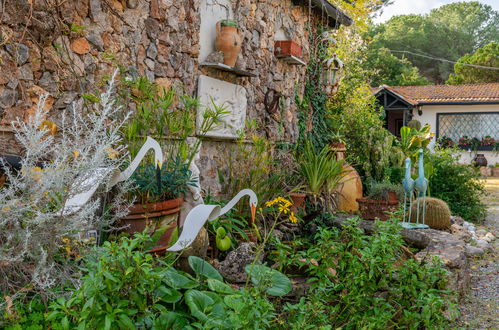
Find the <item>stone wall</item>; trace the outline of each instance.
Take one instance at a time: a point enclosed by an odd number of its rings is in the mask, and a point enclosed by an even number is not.
[[[256,120],[260,128],[259,132],[274,141],[295,141],[297,137],[297,108],[295,104],[295,93],[302,95],[306,77],[306,67],[289,65],[273,56],[275,39],[292,39],[302,45],[305,61],[309,60],[310,50],[308,28],[310,19],[315,24],[320,17],[303,6],[295,6],[291,0],[248,0],[228,1],[232,7],[227,14],[239,22],[244,44],[236,66],[258,76],[252,78],[236,76],[230,73],[200,67],[201,12],[209,6],[216,6],[220,0],[76,0],[71,1],[51,0],[20,0],[0,2],[0,142],[0,153],[22,153],[16,146],[8,127],[15,118],[27,118],[33,111],[38,97],[48,91],[51,95],[47,107],[51,107],[50,118],[57,122],[61,111],[84,94],[100,88],[117,66],[146,76],[164,86],[181,85],[190,94],[196,94],[199,76],[204,75],[239,85],[246,89],[247,103],[246,118]],[[215,168],[220,165],[212,161],[211,153],[218,153],[216,143],[205,143],[200,158],[203,186],[216,186]],[[279,111],[267,113],[264,99],[269,88],[281,94]]]

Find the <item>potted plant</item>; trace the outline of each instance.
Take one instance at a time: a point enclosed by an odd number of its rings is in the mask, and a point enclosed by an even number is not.
[[[236,65],[236,62],[242,46],[242,38],[239,32],[238,25],[237,21],[227,19],[217,22],[216,27],[217,37],[216,35],[215,46],[216,50],[222,52],[224,55],[224,64],[233,67]]]
[[[374,183],[369,186],[367,197],[357,199],[357,200],[362,218],[366,220],[373,220],[376,218],[385,221],[389,219],[389,212],[393,212],[398,210],[400,202],[403,198],[403,189],[401,185],[399,185],[388,183]]]
[[[488,135],[484,137],[483,137],[481,141],[481,146],[494,146],[496,142],[495,139]]]
[[[186,164],[178,158],[167,162],[159,170],[155,164],[148,163],[139,167],[131,177],[133,187],[130,191],[130,198],[135,198],[135,203],[130,207],[128,215],[121,219],[120,225],[125,227],[124,231],[130,234],[144,231],[147,226],[152,233],[161,232],[157,244],[152,250],[160,249],[169,245],[171,239],[177,228],[178,218],[183,202],[183,198],[188,186],[196,186],[197,182],[197,178],[193,178]]]
[[[437,145],[442,148],[450,148],[454,147],[455,144],[453,140],[450,138],[446,136],[441,136],[437,141]]]
[[[217,106],[214,102],[206,109],[201,124],[196,127],[196,111],[199,106],[198,100],[188,95],[180,94],[174,89],[164,90],[143,76],[135,80],[122,77],[119,103],[126,105],[131,102],[135,103],[136,110],[123,128],[123,141],[126,145],[132,159],[136,156],[144,142],[146,136],[153,136],[159,141],[164,153],[168,158],[163,161],[163,166],[159,169],[152,158],[145,158],[142,165],[136,171],[131,178],[133,187],[130,191],[129,198],[136,202],[130,209],[130,214],[121,220],[121,225],[128,226],[123,230],[129,233],[142,232],[146,226],[153,232],[165,231],[160,237],[157,245],[153,251],[165,249],[176,230],[178,217],[183,203],[183,198],[189,187],[197,187],[198,178],[193,176],[189,169],[201,143],[200,138],[193,143],[188,143],[187,139],[197,133],[197,137],[202,137],[220,122],[221,118],[227,113],[224,107]]]

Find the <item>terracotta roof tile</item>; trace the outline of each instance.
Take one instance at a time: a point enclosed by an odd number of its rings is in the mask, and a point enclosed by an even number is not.
[[[476,102],[499,102],[499,83],[490,83],[486,84],[447,85],[404,86],[382,86],[375,91],[375,94],[382,89],[385,88],[401,96],[411,103],[415,104],[426,103],[443,103]]]

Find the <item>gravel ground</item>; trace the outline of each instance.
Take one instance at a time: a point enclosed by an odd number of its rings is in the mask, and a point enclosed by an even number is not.
[[[470,329],[499,329],[499,238],[490,243],[491,247],[485,256],[471,260],[471,289],[468,295],[461,303],[460,310],[462,315],[458,326]],[[495,238],[499,237],[499,177],[488,178],[485,183],[488,194],[484,200],[487,205],[489,214],[483,226],[478,226],[494,234]]]

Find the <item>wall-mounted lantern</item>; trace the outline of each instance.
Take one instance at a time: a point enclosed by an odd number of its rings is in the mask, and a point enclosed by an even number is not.
[[[324,88],[325,93],[328,95],[332,95],[336,93],[342,73],[342,70],[344,66],[343,62],[338,58],[337,54],[334,54],[333,56],[325,60],[322,65],[321,83]]]

